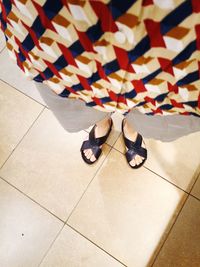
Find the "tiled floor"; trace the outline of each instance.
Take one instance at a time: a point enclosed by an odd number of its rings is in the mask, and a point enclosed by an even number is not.
[[[200,139],[200,133],[192,134],[170,143],[164,143],[153,140],[145,140],[149,153],[149,157],[144,167],[133,171],[127,164],[123,155],[124,149],[121,136],[119,131],[121,118],[115,114],[114,118],[115,128],[103,150],[103,154],[98,162],[93,166],[88,166],[82,161],[79,150],[81,143],[87,134],[87,130],[72,134],[67,133],[61,126],[52,113],[45,105],[32,82],[26,80],[18,69],[8,58],[2,37],[0,34],[0,171],[0,266],[5,267],[116,267],[124,266],[137,267],[151,266],[156,267],[200,267]]]

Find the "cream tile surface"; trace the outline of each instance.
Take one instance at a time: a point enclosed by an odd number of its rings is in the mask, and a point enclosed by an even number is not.
[[[200,169],[200,133],[198,132],[180,138],[172,142],[163,142],[151,139],[145,139],[145,143],[148,150],[148,158],[145,164],[146,167],[177,185],[188,192],[189,192],[192,186],[196,179]],[[120,136],[114,147],[123,153],[125,152],[122,136]]]
[[[120,267],[124,266],[103,251],[97,247],[92,243],[76,232],[68,226],[65,226],[62,230],[60,234],[40,266],[41,267],[82,267]]]
[[[0,79],[6,82],[16,88],[20,91],[39,102],[40,103],[46,106],[46,103],[44,102],[33,81],[28,80],[24,74],[16,64],[10,57],[8,54],[7,49],[4,49],[0,55]]]
[[[5,42],[5,38],[3,33],[0,28],[0,53],[2,51],[6,44]],[[1,55],[0,54],[0,56],[1,56]]]
[[[169,235],[167,240],[157,258],[153,267],[179,267],[177,266],[186,267],[200,267],[200,233],[199,229],[200,221],[200,202],[193,197],[189,197],[185,205],[178,218],[178,219]]]
[[[0,178],[0,251],[0,265],[3,267],[37,267],[40,261],[62,227],[64,225],[61,222],[35,203],[2,180]]]
[[[36,102],[25,96],[21,93],[13,88],[9,86],[4,82],[0,81],[0,168],[10,154],[15,148],[18,143],[42,110],[44,107]]]
[[[77,202],[96,172],[98,168],[104,159],[110,148],[106,145],[104,146],[103,153],[99,159],[98,162],[91,166],[86,164],[81,158],[80,149],[82,143],[87,134],[83,131],[71,134],[65,131],[51,112],[46,108],[34,125],[0,171],[0,175],[37,201],[59,217],[64,220],[66,220],[69,214]]]
[[[198,177],[198,178],[191,192],[191,194],[195,196],[200,199],[200,173]]]
[[[119,152],[112,150],[85,194],[71,215],[67,223],[101,247],[102,247],[109,253],[128,266],[141,267],[145,267],[152,259],[154,253],[161,243],[166,231],[173,221],[185,197],[185,193],[162,179],[144,168],[134,171],[127,165],[123,156]]]

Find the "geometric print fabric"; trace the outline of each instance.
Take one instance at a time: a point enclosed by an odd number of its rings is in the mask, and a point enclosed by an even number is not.
[[[0,4],[0,18],[1,28],[5,34],[8,53],[29,79],[46,84],[57,94],[61,97],[80,99],[84,101],[86,105],[102,111],[117,111],[125,115],[134,108],[147,115],[164,115],[179,114],[200,116],[200,0],[189,0],[185,1],[179,0],[139,0],[113,1],[105,0],[99,1],[59,0],[55,1],[45,0],[2,0]]]

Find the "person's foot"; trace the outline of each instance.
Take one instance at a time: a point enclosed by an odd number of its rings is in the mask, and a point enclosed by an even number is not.
[[[111,123],[111,119],[110,117],[106,117],[106,118],[96,123],[95,133],[95,137],[98,138],[106,135],[110,127]],[[97,159],[96,158],[93,153],[91,149],[86,149],[82,152],[85,154],[86,158],[93,162]],[[88,140],[89,137],[88,136],[86,140]],[[102,147],[101,145],[100,148]]]
[[[138,134],[133,128],[128,121],[129,120],[124,119],[124,133],[127,139],[132,140],[130,141],[135,142],[137,135]],[[138,165],[143,162],[144,158],[138,155],[137,155],[128,163],[132,166],[134,166]],[[145,144],[142,140],[142,147],[145,148],[146,148]],[[126,150],[128,150],[127,148],[126,146]]]

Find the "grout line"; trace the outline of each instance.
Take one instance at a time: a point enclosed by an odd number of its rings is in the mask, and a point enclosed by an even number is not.
[[[186,194],[186,198],[181,207],[179,212],[176,217],[173,224],[171,226],[161,246],[157,252],[151,266],[148,267],[153,267],[154,264],[164,245],[168,238],[168,237],[172,230],[181,212],[184,207],[186,202],[189,197],[189,196],[193,197],[197,200],[200,201],[200,199],[199,198],[192,195],[191,192],[195,184],[200,176],[200,171],[195,175],[196,177],[196,179],[191,188],[189,192],[186,191],[175,184],[171,182],[165,178],[160,175],[156,173],[152,170],[144,166],[143,167],[153,173],[157,176],[169,183],[173,186],[174,186],[182,191]],[[114,147],[112,148],[114,149],[123,155],[125,154],[123,153]]]
[[[199,201],[200,201],[200,199],[197,197],[191,194],[191,192],[193,188],[199,177],[200,173],[200,171],[195,175],[196,177],[196,179],[191,188],[189,192],[187,192],[181,188],[176,185],[172,183],[172,185],[176,186],[177,187],[186,193],[186,198],[182,205],[182,207],[181,207],[179,212],[176,217],[173,224],[171,226],[161,246],[157,252],[153,261],[150,267],[154,267],[153,266],[159,255],[167,240],[169,236],[172,231],[174,226],[178,219],[187,201],[189,197],[190,196],[194,198]],[[165,180],[166,180],[166,179],[159,175],[159,176]],[[145,168],[147,169],[151,171],[151,170],[146,167]],[[156,173],[152,171],[152,172],[156,174]]]
[[[28,133],[31,129],[37,120],[43,112],[45,109],[45,107],[44,107],[37,116],[36,118],[32,123],[28,129],[24,134],[17,144],[16,145],[15,147],[11,152],[8,157],[0,168],[0,170],[1,170],[11,156],[20,144],[24,138]]]
[[[117,142],[122,134],[120,131],[119,134],[116,140],[113,144],[112,147],[115,149],[114,147]],[[117,150],[117,149],[116,148],[116,150]]]
[[[18,147],[24,138],[26,136],[33,126],[44,111],[45,109],[45,107],[44,107],[33,122],[32,123],[28,129],[22,137],[15,147],[9,155],[8,157],[5,161],[0,168],[0,171],[3,167],[7,162],[11,156]],[[2,177],[0,177],[0,179],[4,180],[6,182],[16,189],[24,195],[29,198],[50,213],[61,221],[65,223],[66,223],[69,218],[71,215],[71,214],[77,205],[74,208],[68,217],[66,221],[64,221],[58,217],[50,211],[44,207],[39,203],[33,199],[29,196],[27,195],[22,191],[13,185],[5,179]],[[112,149],[112,148],[109,144],[105,144],[109,147],[110,147],[110,150],[107,155],[106,155],[104,159],[97,169],[88,185],[84,191],[77,204],[78,204],[88,187],[92,181],[95,177],[97,173],[110,153]]]
[[[175,184],[164,177],[163,177],[152,170],[147,167],[144,166],[144,168],[156,175],[170,184],[174,186],[182,191],[187,194],[188,194],[190,193],[184,190],[184,189]]]
[[[184,189],[175,184],[159,174],[154,171],[150,169],[144,165],[143,168],[144,168],[151,172],[157,176],[161,178],[172,185],[179,189],[187,194],[189,194],[191,193],[184,190]],[[123,155],[125,154],[116,148],[114,146],[113,149],[115,149],[115,150]],[[198,176],[197,177],[198,179]]]
[[[127,266],[121,262],[102,248],[100,247],[92,241],[79,232],[77,230],[67,223],[72,214],[78,205],[88,189],[90,185],[100,170],[103,164],[111,152],[112,148],[117,151],[123,155],[125,154],[123,153],[114,147],[114,146],[118,140],[121,134],[121,132],[119,135],[113,144],[114,145],[110,145],[106,143],[110,148],[110,150],[96,171],[93,177],[89,183],[81,196],[79,200],[74,207],[69,215],[67,220],[65,221],[64,221],[58,217],[39,203],[24,193],[19,189],[1,177],[0,178],[25,196],[27,197],[42,208],[44,209],[59,220],[64,223],[62,227],[54,239],[44,255],[38,267],[39,267],[51,248],[56,240],[60,234],[66,223],[66,225],[67,225],[79,234],[85,238],[107,254],[119,262],[124,266]],[[164,241],[163,241],[162,245],[158,251],[153,262],[151,266],[154,264],[160,252],[168,238],[168,237],[171,232],[173,228],[173,227],[178,219],[181,212],[189,196],[189,195],[200,201],[200,199],[199,199],[191,194],[191,192],[198,179],[200,172],[198,174],[194,183],[189,192],[189,193],[160,175],[156,173],[152,170],[144,166],[144,168],[145,168],[159,177],[163,179],[167,182],[181,190],[187,194],[186,198],[179,212],[169,230]],[[26,136],[37,120],[46,108],[49,109],[48,107],[42,104],[33,98],[27,95],[19,90],[15,87],[0,79],[2,81],[10,86],[14,89],[25,95],[27,97],[44,107],[42,110],[30,126],[26,133],[23,136],[8,157],[1,167],[0,169],[3,167],[10,157],[20,144],[25,136]],[[0,52],[1,53],[5,48],[5,46]],[[88,133],[85,129],[84,132]]]
[[[110,151],[108,153],[105,157],[104,159],[95,172],[93,176],[90,181],[86,187],[84,191],[80,197],[76,204],[70,213],[66,221],[65,220],[66,225],[71,216],[74,211],[78,205],[85,194],[90,185],[95,178],[97,174],[100,170],[103,164],[111,152],[112,148],[109,144],[108,146],[110,147]]]
[[[21,193],[26,197],[33,201],[33,202],[37,204],[43,209],[52,215],[63,223],[63,226],[56,236],[47,250],[44,255],[38,266],[39,267],[44,259],[55,242],[65,225],[67,225],[78,233],[85,238],[91,243],[92,243],[103,251],[110,256],[125,266],[124,264],[117,259],[102,248],[100,247],[96,244],[80,233],[67,223],[68,220],[74,210],[82,198],[85,193],[86,193],[87,189],[96,176],[97,172],[99,171],[103,164],[106,159],[110,153],[112,149],[112,148],[109,144],[110,150],[108,153],[105,157],[105,158],[100,165],[96,171],[93,177],[84,191],[82,195],[77,203],[71,212],[66,221],[64,221],[58,217],[45,207],[36,201],[12,184],[6,180],[2,177],[0,177],[0,178],[12,187],[16,189],[17,191]]]
[[[193,175],[197,178],[194,178],[195,180],[194,184],[192,185],[190,190],[189,191],[189,192],[185,190],[179,186],[174,183],[170,181],[164,177],[158,174],[152,170],[147,167],[144,166],[144,168],[148,170],[154,174],[161,178],[172,185],[179,189],[185,193],[189,195],[193,195],[191,193],[191,191],[194,186],[194,185],[198,179],[198,175],[197,174]]]
[[[199,201],[200,201],[200,199],[197,197],[191,194],[189,194],[189,196]]]
[[[192,194],[191,193],[192,190],[198,179],[199,177],[200,179],[200,171],[195,174],[195,181],[191,187],[190,191],[189,192],[184,190],[184,189],[175,184],[164,177],[155,172],[144,165],[143,167],[157,176],[161,178],[167,182],[174,186],[188,195],[195,197],[196,199],[200,201],[200,198],[196,197]],[[125,154],[116,148],[114,147],[111,147],[115,150],[123,155]]]
[[[190,195],[193,196],[191,192],[192,191],[194,187],[197,182],[198,178],[200,178],[200,170],[196,172],[196,177],[195,181],[192,186],[189,192]],[[194,195],[194,197],[195,197],[195,196]]]
[[[26,94],[20,90],[16,87],[10,84],[6,81],[0,78],[0,82],[1,81],[5,83],[11,87],[24,95],[32,100],[45,107],[49,109],[49,107],[43,104],[34,98]],[[0,52],[1,54],[6,48],[6,44],[4,47]]]
[[[119,133],[116,139],[112,145],[110,145],[113,149],[115,144],[116,143],[120,136],[120,133]],[[108,144],[107,142],[106,144]]]
[[[65,220],[66,225],[68,221],[74,211],[85,194],[90,185],[95,178],[98,172],[99,172],[105,161],[111,152],[113,148],[113,146],[110,146],[112,145],[106,143],[107,146],[111,148],[110,149],[108,153],[105,157],[104,159],[95,172],[93,176],[87,186],[82,194],[74,207],[70,213],[66,221]],[[84,128],[83,132],[84,130],[88,135],[88,133]]]
[[[94,179],[98,171],[99,171],[103,164],[106,159],[110,153],[112,149],[112,148],[108,143],[107,145],[109,148],[110,146],[110,149],[108,153],[105,157],[101,164],[100,164],[98,168],[94,174],[93,177],[84,191],[78,202],[77,202],[75,206],[72,210],[66,221],[64,221],[60,218],[58,217],[45,207],[43,206],[35,200],[33,199],[18,188],[12,184],[2,177],[0,177],[0,178],[12,187],[16,189],[17,191],[21,193],[26,197],[38,205],[43,209],[52,215],[56,218],[63,223],[63,226],[56,236],[47,250],[44,255],[41,261],[38,266],[39,267],[46,256],[56,240],[65,225],[68,225],[67,222],[71,215],[74,210],[86,192],[90,184]],[[12,154],[22,141],[25,136],[33,126],[34,124],[43,112],[45,110],[45,106],[31,125],[28,130],[21,139],[16,146],[4,163],[0,169],[3,167],[8,160]],[[119,262],[122,263],[121,262],[107,252],[103,250],[103,249],[99,247],[102,250],[108,254],[113,258]],[[88,239],[89,241],[98,247],[99,246],[92,242]],[[123,266],[127,266],[123,264],[122,262]],[[71,225],[70,227],[72,228]],[[81,235],[84,237],[82,234]],[[85,238],[87,239],[86,236]]]
[[[111,254],[98,245],[94,242],[85,236],[72,226],[66,223],[66,225],[70,227],[72,229],[77,233],[86,239],[91,243],[103,251],[108,255],[117,261],[121,264],[126,267],[129,267],[126,265],[118,259],[116,258]]]
[[[174,220],[174,221],[165,237],[165,238],[162,243],[162,244],[158,250],[153,261],[149,267],[153,267],[153,266],[159,255],[167,240],[169,236],[173,229],[173,228],[177,221],[185,205],[185,204],[189,197],[189,194],[187,194],[186,198],[182,205],[182,206],[179,211],[175,219]]]
[[[0,180],[2,180],[12,187],[19,192],[32,201],[36,204],[38,205],[43,209],[52,215],[57,219],[63,223],[65,224],[65,221],[60,218],[45,207],[43,206],[35,200],[28,195],[26,194],[14,185],[1,176],[0,175]]]
[[[200,201],[200,197],[198,197],[194,195],[189,193],[189,195],[199,201]]]
[[[66,226],[70,227],[71,229],[79,235],[81,236],[88,241],[88,242],[93,244],[93,245],[101,250],[112,258],[119,262],[121,264],[126,267],[129,267],[123,263],[108,252],[88,238],[81,233],[70,225],[68,224],[64,224],[54,239],[45,253],[43,257],[38,266],[39,267],[42,263],[46,257],[50,250],[53,246],[57,239],[61,233],[61,232],[64,228]]]
[[[10,84],[6,81],[0,78],[0,82],[1,81],[11,87],[15,90],[16,90],[20,93],[29,98],[33,101],[39,104],[44,107],[48,107],[47,106],[41,103],[37,100],[30,96],[26,94],[22,91],[20,90],[16,87]]]
[[[38,266],[39,267],[42,263],[46,257],[50,250],[54,244],[56,240],[59,236],[61,232],[65,226],[65,225],[64,223],[62,227],[57,234],[54,239],[51,243],[49,247],[44,254]]]

